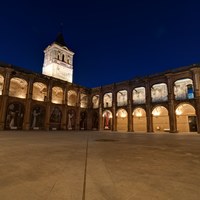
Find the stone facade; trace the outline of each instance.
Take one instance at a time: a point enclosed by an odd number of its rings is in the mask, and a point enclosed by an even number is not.
[[[63,79],[56,74],[39,74],[32,72],[7,64],[0,63],[0,130],[69,130],[96,130],[134,132],[169,132],[173,133],[180,132],[196,132],[200,133],[200,65],[196,64],[189,66],[176,69],[159,74],[153,75],[95,88],[86,88],[71,82],[73,81]],[[69,56],[66,54],[63,59],[62,49],[66,50],[65,46],[54,44],[51,50],[45,50],[44,65],[53,69],[54,65],[49,65],[51,59],[48,53],[53,49],[59,47],[60,54],[57,58],[72,68],[73,53],[70,54],[70,60],[64,60]],[[72,51],[67,50],[67,54]],[[56,62],[59,67],[59,62]]]

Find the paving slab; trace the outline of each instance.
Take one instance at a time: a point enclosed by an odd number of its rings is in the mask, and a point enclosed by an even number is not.
[[[127,133],[88,131],[73,132],[61,131],[53,131],[49,132],[41,131],[0,131],[0,199],[5,200],[53,200],[57,199],[62,200],[144,200],[170,200],[199,200],[200,194],[200,135],[187,133],[185,134],[178,134],[162,133],[158,134],[148,133]]]

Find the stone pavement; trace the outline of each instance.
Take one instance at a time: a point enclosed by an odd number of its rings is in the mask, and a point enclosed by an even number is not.
[[[99,132],[89,132],[85,131],[79,132],[53,131],[49,132],[41,131],[0,131],[0,199],[3,200],[181,200],[200,200],[200,135],[196,134],[175,134],[165,133],[161,134],[145,133],[141,134],[131,133]]]

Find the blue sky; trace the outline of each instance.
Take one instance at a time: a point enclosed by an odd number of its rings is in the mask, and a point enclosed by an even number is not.
[[[67,45],[71,50],[75,52],[74,59],[74,82],[81,85],[89,87],[94,87],[131,79],[138,76],[144,76],[200,62],[200,17],[199,13],[200,7],[200,1],[153,1],[141,0],[135,1],[123,0],[80,1],[76,0],[72,1],[27,1],[11,1],[1,2],[0,23],[0,61],[22,67],[41,74],[43,62],[43,50],[55,40],[57,34],[60,30],[60,24],[63,23],[63,34]]]

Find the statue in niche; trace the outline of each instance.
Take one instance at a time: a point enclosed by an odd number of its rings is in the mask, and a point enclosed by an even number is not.
[[[38,106],[34,108],[32,112],[31,128],[34,129],[38,129],[42,127],[43,126],[44,118],[44,109],[42,107]]]
[[[6,122],[6,127],[10,129],[18,129],[22,127],[23,119],[23,109],[21,104],[20,104],[13,103],[9,105],[8,108]]]
[[[71,130],[75,128],[74,125],[75,127],[75,120],[74,122],[75,118],[75,112],[72,110],[71,109],[68,113],[68,119],[67,126],[68,130]]]
[[[54,107],[50,118],[50,122],[56,123],[60,123],[61,121],[61,112],[59,108],[55,107]]]
[[[106,113],[104,115],[104,129],[110,129],[110,114],[107,110]]]
[[[99,113],[95,112],[93,114],[93,120],[92,124],[93,126],[93,130],[97,130],[98,128],[99,119],[98,118],[98,114]]]
[[[80,118],[81,118],[80,121],[80,128],[81,130],[85,130],[86,128],[86,113],[84,112],[82,112]]]
[[[39,111],[38,113],[36,109],[34,109],[32,114],[33,116],[33,121],[31,126],[34,130],[35,126],[36,128],[37,116],[41,114],[40,113]]]

